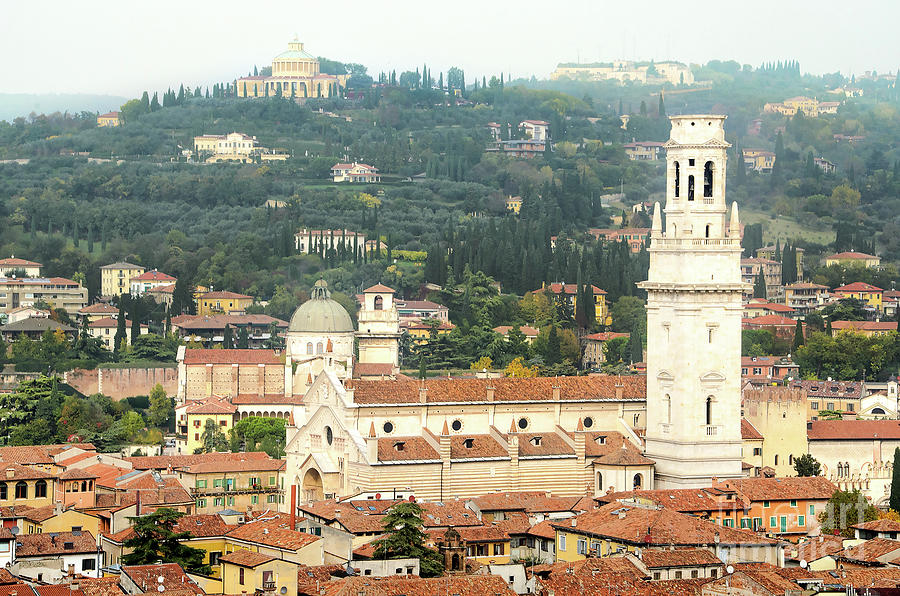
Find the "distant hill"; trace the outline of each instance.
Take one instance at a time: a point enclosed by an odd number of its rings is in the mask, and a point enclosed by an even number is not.
[[[39,113],[67,112],[74,113],[85,111],[98,112],[102,113],[118,109],[129,98],[107,95],[69,94],[14,94],[0,93],[0,120],[11,121],[18,116],[28,116],[31,112]]]

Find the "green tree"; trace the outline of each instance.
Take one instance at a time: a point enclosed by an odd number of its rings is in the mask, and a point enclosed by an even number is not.
[[[642,326],[640,322],[635,322],[635,325],[629,337],[627,345],[630,362],[633,364],[643,360],[643,347]]]
[[[766,283],[762,268],[760,268],[754,285],[753,294],[753,298],[767,298],[767,292]]]
[[[807,453],[795,458],[794,464],[794,468],[798,476],[804,477],[819,476],[821,472],[821,465],[812,455]]]
[[[117,318],[117,323],[116,332],[114,336],[114,354],[118,357],[122,349],[122,347],[126,345],[126,322],[125,315],[124,300],[120,299],[119,306],[119,310]]]
[[[611,329],[616,332],[631,332],[637,322],[645,325],[646,319],[646,312],[644,301],[637,297],[633,296],[623,296],[615,301],[610,309],[610,315],[612,319]]]
[[[795,329],[792,347],[792,353],[796,353],[798,349],[804,345],[804,334],[802,322],[798,319]]]
[[[282,419],[251,416],[240,420],[229,432],[229,444],[232,452],[240,452],[265,451],[272,457],[276,459],[284,456],[286,420]]]
[[[417,558],[420,562],[420,573],[422,577],[437,577],[442,575],[444,569],[443,560],[439,553],[425,546],[426,535],[423,530],[423,509],[415,502],[400,502],[391,508],[384,518],[383,525],[385,533],[384,537],[375,542],[375,559]]]
[[[893,460],[894,464],[893,467],[891,488],[890,497],[890,509],[894,511],[900,512],[900,447],[895,448]]]
[[[224,329],[223,340],[223,349],[233,349],[234,345],[233,332],[229,324],[226,324]]]
[[[249,348],[249,335],[248,326],[244,325],[239,329],[238,338],[235,346],[239,349],[245,349]]]
[[[550,328],[546,345],[543,356],[544,356],[544,364],[548,366],[558,363],[561,359],[561,344],[557,328],[554,324]]]
[[[603,346],[605,361],[608,364],[614,364],[625,361],[629,354],[628,349],[628,338],[624,337],[616,337],[604,342]]]
[[[823,533],[837,533],[847,538],[852,538],[854,534],[853,525],[878,519],[879,515],[877,508],[870,504],[860,490],[856,489],[852,491],[836,491],[828,501],[825,510],[817,514],[821,529]]]
[[[203,563],[205,554],[203,550],[190,547],[185,541],[193,536],[189,531],[176,531],[177,522],[184,514],[170,508],[162,507],[149,514],[130,518],[135,535],[125,541],[124,547],[132,552],[122,556],[122,563],[126,565],[150,565],[160,563],[177,563],[187,572],[208,575],[212,572],[210,566]]]
[[[201,434],[201,440],[202,446],[197,449],[201,453],[209,453],[227,450],[229,446],[228,440],[217,422],[213,418],[208,418],[205,423],[203,432]]]
[[[161,384],[156,384],[149,394],[149,408],[148,417],[151,424],[157,427],[168,428],[168,423],[174,416],[174,408],[172,399],[166,395],[165,391]]]

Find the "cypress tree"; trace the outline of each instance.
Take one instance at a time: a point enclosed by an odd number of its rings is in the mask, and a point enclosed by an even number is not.
[[[550,366],[559,362],[560,360],[561,345],[556,326],[554,325],[550,327],[544,358],[545,365]]]
[[[659,117],[665,117],[666,115],[663,93],[664,92],[660,91],[658,109],[658,113]]]
[[[629,357],[632,364],[643,361],[643,340],[641,330],[641,325],[640,321],[635,321],[629,337],[628,343]]]
[[[233,331],[230,325],[227,323],[224,329],[223,340],[223,349],[233,349],[234,347]]]
[[[802,322],[798,319],[796,325],[792,347],[792,353],[796,355],[797,350],[804,345],[805,342],[803,332]]]
[[[893,461],[894,463],[893,467],[891,488],[889,504],[891,510],[900,512],[900,447],[896,448],[895,449]]]
[[[236,347],[240,349],[245,349],[249,348],[249,335],[247,326],[245,325],[239,329],[238,337]]]
[[[833,334],[832,326],[830,316],[826,321],[826,328],[825,330],[828,335],[828,336],[832,336]]]
[[[121,349],[122,343],[125,339],[126,335],[125,310],[124,307],[124,298],[120,296],[119,305],[119,310],[117,318],[117,329],[114,338],[114,354],[118,357]]]
[[[753,296],[755,298],[761,298],[765,299],[767,296],[766,287],[766,283],[763,272],[762,267],[761,267],[758,273],[757,278],[754,285]]]

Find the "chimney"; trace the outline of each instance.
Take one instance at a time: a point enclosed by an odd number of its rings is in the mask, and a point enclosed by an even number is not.
[[[422,384],[419,389],[419,403],[424,404],[427,402],[427,393],[428,391],[425,385],[423,380]]]
[[[495,388],[492,386],[488,386],[486,389],[486,397],[487,401],[494,401],[494,396]]]
[[[15,470],[12,468],[7,468],[6,471],[6,477],[7,479],[11,479],[13,478],[15,474]]]
[[[615,386],[615,396],[616,400],[622,400],[623,398],[624,387],[622,383],[618,380]]]
[[[560,387],[558,384],[554,384],[552,388],[552,398],[555,402],[560,400]]]
[[[577,528],[577,522],[576,518],[573,517],[571,520],[571,527],[575,528],[576,526]]]
[[[74,578],[74,564],[69,564],[67,567],[67,577],[70,578]]]

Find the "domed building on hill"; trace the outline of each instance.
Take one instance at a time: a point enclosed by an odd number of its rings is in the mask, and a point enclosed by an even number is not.
[[[348,75],[335,75],[321,73],[318,59],[304,50],[304,44],[296,39],[288,44],[288,50],[279,54],[273,59],[271,76],[249,76],[240,78],[236,82],[237,97],[270,97],[279,95],[289,98],[314,98],[331,97],[340,94],[340,90],[346,85]]]

